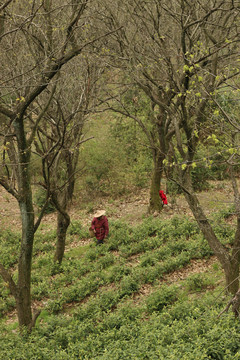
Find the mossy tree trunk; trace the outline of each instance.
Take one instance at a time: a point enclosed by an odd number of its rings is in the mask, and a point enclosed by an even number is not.
[[[29,169],[31,153],[28,146],[25,135],[25,131],[22,118],[16,118],[13,123],[17,139],[18,147],[18,175],[17,179],[18,183],[18,195],[17,199],[19,204],[22,222],[22,233],[20,251],[18,266],[18,277],[16,291],[14,294],[16,302],[17,312],[20,327],[26,327],[30,329],[32,325],[31,294],[31,272],[32,256],[34,236],[34,213],[32,197],[31,182],[31,178]]]

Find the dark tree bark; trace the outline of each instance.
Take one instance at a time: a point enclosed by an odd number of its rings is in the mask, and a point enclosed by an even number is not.
[[[159,192],[161,184],[163,173],[163,163],[164,157],[159,154],[159,151],[156,151],[153,158],[154,158],[154,166],[152,171],[150,189],[149,209],[149,213],[152,213],[156,211],[159,212],[162,210],[162,202],[159,196]]]
[[[64,215],[60,212],[58,210],[57,223],[57,242],[56,249],[54,257],[54,261],[59,262],[57,263],[61,264],[64,254],[65,248],[66,238],[67,230],[69,226],[70,222],[70,218],[68,214],[66,212]]]

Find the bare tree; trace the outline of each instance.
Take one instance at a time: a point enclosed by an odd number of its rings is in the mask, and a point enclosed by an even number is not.
[[[22,234],[18,266],[18,277],[17,282],[13,281],[11,274],[0,264],[0,274],[9,285],[11,292],[15,296],[19,325],[22,329],[24,325],[30,331],[37,317],[32,314],[31,303],[31,269],[34,234],[40,222],[35,217],[32,198],[31,175],[30,170],[32,146],[41,120],[52,102],[54,93],[54,81],[60,86],[61,76],[57,76],[64,65],[80,54],[86,47],[101,39],[104,35],[100,28],[97,35],[87,32],[93,21],[93,13],[89,8],[92,2],[88,0],[83,1],[64,1],[40,0],[32,2],[24,0],[20,2],[7,1],[1,6],[0,37],[1,51],[0,80],[0,99],[2,160],[1,165],[0,184],[17,199],[20,208],[22,223]],[[35,118],[38,97],[45,93],[46,102]]]
[[[42,162],[43,180],[43,185],[46,195],[46,204],[51,200],[57,211],[57,243],[55,255],[55,261],[61,263],[64,255],[66,235],[70,221],[69,208],[73,195],[76,180],[79,176],[81,170],[78,166],[79,160],[80,146],[93,137],[86,137],[84,127],[88,119],[90,113],[94,112],[95,98],[98,78],[101,74],[100,64],[96,64],[94,55],[84,54],[77,58],[66,67],[64,72],[61,76],[62,79],[60,87],[56,89],[51,105],[45,113],[42,125],[38,127],[37,136],[38,140],[35,141],[35,146]],[[80,67],[86,71],[77,73]]]
[[[235,294],[239,287],[239,263],[240,257],[239,248],[240,244],[239,193],[234,169],[239,165],[239,138],[237,134],[239,127],[236,120],[230,116],[218,102],[219,95],[224,91],[233,99],[234,95],[231,90],[235,78],[239,76],[239,69],[237,65],[239,41],[239,9],[235,2],[227,3],[219,1],[190,10],[196,19],[186,18],[181,32],[182,46],[185,61],[180,100],[174,116],[174,122],[176,143],[172,143],[175,164],[178,174],[178,182],[183,190],[186,199],[201,230],[224,269],[227,287],[230,292]],[[229,164],[233,189],[237,221],[234,243],[231,251],[224,246],[218,238],[196,194],[193,189],[191,170],[200,164],[196,162],[196,157],[199,146],[207,145],[210,140],[214,142],[216,147],[220,139],[226,151],[217,152],[221,160]],[[217,107],[221,114],[220,119],[216,122],[215,112]],[[212,163],[214,159],[207,159],[208,165]],[[175,17],[173,10],[169,8],[169,12]],[[202,28],[204,37],[199,33]]]
[[[151,204],[159,188],[164,167],[167,168],[168,162],[167,154],[170,148],[174,160],[171,166],[178,168],[178,182],[184,191],[185,196],[198,224],[209,244],[221,263],[225,272],[228,289],[234,293],[238,290],[239,262],[239,193],[233,170],[232,176],[237,218],[237,224],[234,245],[231,253],[221,244],[201,206],[197,196],[193,189],[191,170],[196,165],[195,160],[198,147],[203,139],[215,134],[214,124],[210,122],[214,109],[212,105],[217,105],[217,97],[221,89],[228,91],[234,83],[234,79],[239,77],[239,56],[240,26],[239,17],[240,11],[238,2],[218,0],[188,2],[184,0],[160,1],[153,0],[149,2],[132,0],[114,3],[105,10],[103,16],[107,13],[105,21],[108,27],[123,25],[121,31],[113,35],[109,47],[112,51],[112,57],[118,60],[119,69],[123,69],[130,82],[123,84],[123,95],[133,84],[138,86],[141,91],[138,96],[143,92],[147,96],[152,107],[152,118],[145,118],[145,124],[135,117],[136,122],[143,128],[147,123],[149,134],[153,134],[149,143],[153,150],[154,168],[152,184],[150,194],[150,205],[151,209],[157,209],[159,205]],[[122,95],[114,96],[120,105],[115,109],[129,117],[134,118],[134,113],[127,105]],[[238,120],[233,120],[222,107],[221,113],[233,128],[228,133],[239,132]],[[234,156],[229,156],[228,163],[232,166],[236,165],[237,156],[234,150]],[[236,147],[231,139],[231,150]]]
[[[161,1],[153,0],[148,2],[135,0],[113,2],[105,0],[105,10],[98,15],[103,18],[108,29],[118,26],[122,26],[121,30],[106,41],[106,47],[110,49],[109,56],[109,64],[113,58],[113,64],[124,72],[124,77],[116,76],[123,90],[117,89],[113,96],[117,101],[117,106],[112,103],[111,108],[135,120],[147,135],[149,145],[152,150],[154,167],[153,168],[149,206],[151,211],[160,210],[160,203],[158,192],[163,174],[164,163],[169,150],[169,145],[175,130],[174,122],[177,121],[180,128],[184,125],[183,120],[175,115],[179,108],[183,108],[184,99],[189,99],[188,105],[189,111],[195,111],[192,101],[200,100],[201,95],[198,91],[198,87],[202,81],[207,85],[215,62],[217,58],[215,78],[219,68],[223,69],[229,59],[237,55],[238,31],[236,20],[239,12],[236,2],[212,1],[197,1],[193,3],[183,0]],[[126,92],[131,92],[133,86],[140,91],[136,91],[134,97],[138,102],[129,106],[124,99]],[[137,107],[147,96],[149,111],[136,115]],[[220,80],[212,83],[212,91],[219,86]],[[222,56],[217,55],[221,50]]]

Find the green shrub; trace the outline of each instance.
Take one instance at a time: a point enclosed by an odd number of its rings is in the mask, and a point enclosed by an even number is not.
[[[99,295],[97,298],[97,303],[99,307],[102,311],[107,311],[112,308],[117,304],[119,300],[119,296],[117,291],[115,290],[111,290],[109,291],[105,291],[100,294]]]
[[[154,257],[154,253],[152,256],[152,254],[148,254],[144,256],[143,256],[140,261],[140,266],[145,267],[150,265],[151,266],[155,265],[157,263],[157,259]]]
[[[17,263],[18,259],[18,255],[20,247],[20,235],[11,231],[10,229],[6,229],[8,230],[4,230],[0,231],[0,243],[1,247],[0,256],[0,263],[6,268],[10,268],[14,266]]]
[[[209,175],[210,173],[208,168],[204,166],[198,166],[193,169],[191,169],[191,174],[193,186],[193,189],[196,191],[201,191],[208,190],[210,187],[210,185],[208,181],[209,179]]]
[[[80,237],[89,237],[88,229],[84,229],[80,221],[74,220],[72,220],[68,228],[68,233],[71,235],[78,235]]]
[[[189,291],[200,291],[205,288],[210,284],[210,281],[207,279],[205,274],[200,273],[196,273],[189,276],[186,281],[187,289]]]
[[[90,248],[90,250],[89,248],[85,254],[85,258],[91,261],[93,261],[97,259],[98,255],[98,254],[95,248]]]
[[[111,250],[118,250],[119,246],[122,245],[129,244],[131,241],[129,233],[130,228],[128,224],[120,220],[110,220],[109,223],[110,232],[110,236],[107,241],[107,245],[110,251]]]
[[[149,296],[148,297],[146,301],[147,310],[150,314],[156,311],[160,311],[166,306],[170,305],[175,301],[177,300],[178,295],[178,291],[177,287],[172,285],[173,286],[162,285],[160,289]]]
[[[135,279],[133,278],[129,275],[130,276],[125,276],[122,280],[120,286],[121,297],[128,295],[130,295],[133,293],[138,291],[140,287],[140,286],[139,282]]]
[[[115,257],[111,254],[107,253],[109,254],[107,254],[99,259],[96,265],[96,269],[98,270],[102,270],[108,267],[114,263],[115,259]]]
[[[107,278],[107,283],[118,282],[126,275],[129,275],[131,271],[129,267],[124,266],[124,264],[117,264],[113,266],[109,269],[109,270],[106,276]]]

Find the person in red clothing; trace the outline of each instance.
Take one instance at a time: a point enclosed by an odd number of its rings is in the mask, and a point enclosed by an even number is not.
[[[103,244],[104,240],[108,235],[109,231],[108,221],[106,216],[104,215],[106,214],[105,210],[100,210],[95,214],[91,224],[91,229],[94,231],[96,239],[97,239],[97,245],[102,244]]]
[[[168,203],[166,195],[164,192],[165,191],[159,190],[159,195],[162,201],[163,205],[164,207],[164,205],[168,205]]]

